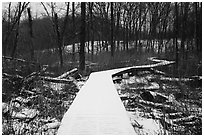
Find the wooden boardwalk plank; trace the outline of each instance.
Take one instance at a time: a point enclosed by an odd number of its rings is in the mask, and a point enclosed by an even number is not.
[[[124,134],[136,134],[131,124],[128,116],[124,106],[115,88],[112,80],[112,76],[116,75],[120,75],[124,73],[128,73],[130,71],[138,70],[157,67],[162,66],[169,65],[174,63],[174,61],[158,60],[154,58],[150,58],[150,60],[155,61],[160,63],[146,65],[129,67],[109,70],[105,71],[92,73],[89,78],[85,85],[82,87],[69,109],[65,114],[62,120],[61,126],[58,131],[58,135],[82,134],[86,135],[87,134],[115,134],[119,135]]]
[[[130,122],[130,120],[124,106],[119,97],[112,80],[112,74],[120,70],[112,70],[110,71],[96,72],[91,74],[88,80],[79,92],[69,109],[65,114],[62,120],[61,126],[58,131],[58,135],[67,135],[76,134],[80,135],[81,134],[85,135],[90,134],[113,134],[117,135],[126,134],[136,134]]]

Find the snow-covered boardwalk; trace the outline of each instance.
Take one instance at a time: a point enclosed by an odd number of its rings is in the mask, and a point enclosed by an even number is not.
[[[69,109],[65,114],[62,120],[61,126],[58,131],[58,135],[67,135],[76,134],[80,135],[81,134],[86,135],[93,134],[97,135],[104,134],[113,134],[117,135],[126,134],[126,135],[131,134],[136,134],[131,124],[128,116],[124,106],[120,99],[120,98],[114,86],[112,79],[112,74],[113,74],[118,72],[122,70],[117,69],[115,70],[106,71],[100,72],[96,72],[91,74],[88,80],[85,84],[81,89],[77,95]]]
[[[131,124],[128,116],[124,106],[117,92],[111,77],[115,75],[115,74],[120,75],[124,73],[127,73],[132,70],[133,71],[139,69],[148,69],[160,66],[169,65],[174,63],[174,61],[159,60],[154,58],[150,58],[151,61],[159,62],[155,64],[138,66],[130,67],[115,69],[104,71],[92,73],[91,74],[88,80],[85,84],[80,90],[69,109],[65,114],[62,120],[61,126],[58,131],[58,135],[65,134],[63,135],[78,134],[93,134],[97,135],[98,134],[113,134],[117,135],[126,134],[126,135],[131,134],[136,134]]]

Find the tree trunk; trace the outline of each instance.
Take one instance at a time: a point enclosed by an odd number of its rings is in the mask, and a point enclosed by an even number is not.
[[[17,46],[18,38],[18,33],[20,32],[17,32],[19,30],[19,26],[20,18],[22,13],[28,5],[29,3],[28,1],[27,3],[25,2],[24,1],[22,5],[21,2],[18,2],[18,6],[17,6],[14,14],[16,14],[12,17],[13,19],[12,21],[11,16],[11,3],[9,3],[8,20],[9,20],[8,23],[8,30],[7,30],[5,38],[3,40],[4,50],[4,54],[7,55],[8,44],[9,38],[15,28],[16,25],[16,31],[15,40],[13,50],[11,53],[11,56],[14,56]]]
[[[197,27],[198,23],[198,14],[197,10],[198,6],[197,7],[198,3],[196,2],[194,2],[194,15],[195,13],[194,18],[194,35],[195,47],[197,51],[197,53],[199,53],[199,49],[198,38],[198,34],[197,36],[198,32],[198,25]]]
[[[85,69],[85,54],[84,50],[85,46],[85,35],[86,37],[85,32],[86,23],[85,18],[86,8],[86,4],[85,2],[81,2],[81,32],[80,43],[81,43],[80,47],[79,60],[80,64],[79,69],[80,71],[84,71]]]
[[[87,25],[86,30],[87,36],[85,42],[86,40],[87,51],[89,55],[90,52],[90,47],[89,49],[90,45],[90,42],[89,44],[90,38],[90,14],[87,14]]]
[[[137,51],[138,43],[138,30],[137,32],[138,28],[137,19],[135,22],[135,48],[134,46],[135,50],[136,51]]]
[[[175,2],[175,14],[176,18],[174,24],[175,24],[174,29],[175,42],[176,52],[176,65],[178,69],[178,61],[179,63],[178,56],[178,52],[179,54],[178,47],[178,41],[177,43],[178,35],[178,11],[177,2]]]
[[[186,20],[188,15],[187,11],[188,13],[188,2],[186,2],[185,4],[184,2],[184,7],[182,6],[183,15],[182,22],[182,30],[181,43],[182,57],[184,60],[185,54],[185,47],[186,33]],[[182,2],[181,4],[183,4]]]
[[[75,4],[76,3],[72,2],[72,21],[73,25],[72,23],[73,29],[73,35],[75,35]],[[72,60],[75,61],[75,41],[73,41],[72,50]]]
[[[114,48],[115,50],[114,42],[113,39],[114,41],[113,36],[114,26],[114,22],[113,9],[113,2],[111,2],[111,55],[113,58],[114,54]]]
[[[126,22],[125,32],[126,36],[125,34],[125,39],[126,51],[128,51],[128,40],[129,42],[128,37],[129,37],[128,34],[128,22]]]
[[[142,25],[141,21],[142,23],[141,11],[142,13],[141,8],[141,1],[139,4],[139,31],[138,38],[139,46],[140,50],[138,51],[141,51],[141,43],[140,45],[141,37],[141,29]]]
[[[68,19],[69,7],[69,3],[68,1],[66,12],[66,14],[63,24],[61,31],[61,34],[60,31],[59,26],[58,17],[57,13],[53,12],[54,14],[54,18],[55,28],[57,35],[57,42],[59,54],[60,62],[60,66],[62,69],[63,65],[63,60],[62,49],[64,37],[67,24]],[[53,10],[54,12],[54,9]]]
[[[91,57],[93,61],[94,49],[94,36],[93,23],[93,10],[92,12],[93,6],[93,2],[89,2],[89,6],[90,18],[90,23],[91,27],[90,25],[91,31],[91,53],[92,57]]]
[[[55,27],[57,34],[57,38],[58,52],[59,50],[58,54],[59,52],[60,61],[60,65],[61,69],[63,66],[63,62],[62,49],[62,39],[60,34],[58,20],[58,16],[56,12],[54,16],[55,16]]]
[[[120,23],[120,7],[119,8],[117,12],[117,27],[116,27],[116,35],[117,35],[117,50],[119,51],[119,47],[120,47],[120,38],[119,37],[120,35],[119,35],[119,25],[121,25],[119,24]],[[119,5],[120,6],[120,5]]]
[[[30,55],[31,58],[31,61],[34,61],[35,60],[34,53],[33,40],[33,35],[32,22],[32,18],[30,8],[27,8],[28,15],[29,25],[29,31],[31,40],[30,44],[31,42],[30,53],[31,57]]]
[[[18,17],[17,24],[16,33],[14,42],[14,46],[12,52],[11,53],[11,57],[14,58],[17,46],[18,42],[19,31],[19,27],[21,14],[21,2],[19,2],[18,11],[18,15],[17,19]],[[22,8],[23,8],[23,7],[22,6]]]
[[[15,38],[14,42],[14,46],[11,54],[11,57],[14,58],[17,46],[18,42],[19,30],[20,19],[19,21],[18,19],[17,25]]]
[[[202,60],[202,3],[196,3],[198,4],[198,8],[200,9],[198,13],[199,13],[199,17],[197,13],[197,18],[199,18],[199,20],[197,22],[198,27],[197,27],[198,45],[199,49],[198,47],[199,50],[198,51],[199,55],[198,53],[200,59],[201,58]]]
[[[3,52],[2,52],[6,57],[7,53],[7,48],[8,44],[7,46],[8,39],[10,32],[9,33],[11,22],[11,2],[9,2],[8,13],[8,19],[7,30],[5,38],[5,41],[3,38],[2,42],[3,46],[2,44],[3,48]]]

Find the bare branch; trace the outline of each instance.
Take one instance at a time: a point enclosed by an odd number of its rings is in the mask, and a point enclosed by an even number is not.
[[[42,1],[41,3],[42,5],[47,14],[47,16],[51,17],[50,16],[50,15],[46,7]]]

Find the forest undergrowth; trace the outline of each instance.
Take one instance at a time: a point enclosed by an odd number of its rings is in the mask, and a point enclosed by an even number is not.
[[[202,78],[193,76],[193,77],[182,78],[178,78],[170,76],[168,74],[161,71],[142,70],[135,70],[129,72],[122,75],[113,77],[114,82],[119,95],[122,100],[131,120],[133,126],[137,134],[146,135],[144,134],[151,135],[167,134],[172,135],[202,135]],[[167,68],[172,66],[163,66],[160,70],[165,67]]]
[[[154,63],[146,59],[156,55],[151,53],[147,54],[132,54],[126,51],[122,51],[116,55],[114,62],[103,62],[109,59],[108,52],[98,55],[97,63],[90,60],[86,62],[86,71],[85,75],[81,76],[78,71],[74,71],[65,77],[67,79],[58,79],[60,75],[73,69],[78,66],[78,62],[74,63],[70,61],[66,61],[63,68],[59,68],[59,64],[52,60],[52,63],[48,65],[40,65],[31,62],[7,59],[3,58],[3,62],[2,93],[2,134],[11,135],[35,135],[39,134],[48,135],[55,135],[59,126],[64,114],[68,109],[80,88],[85,82],[87,77],[91,72],[123,67],[150,64]],[[124,74],[124,77],[113,79],[116,84],[119,94],[128,112],[129,112],[132,123],[136,131],[141,134],[201,134],[202,128],[202,113],[202,93],[201,74],[198,62],[192,62],[193,58],[191,60],[187,60],[182,64],[189,69],[180,66],[180,71],[186,69],[187,72],[178,71],[176,76],[174,73],[175,64],[158,68],[158,70],[163,71],[162,75],[150,72],[150,71],[131,72],[128,74]],[[145,127],[144,121],[154,123],[154,125],[157,129],[148,130],[148,127]],[[162,102],[158,100],[158,97],[163,99]],[[192,66],[196,66],[197,72]],[[164,59],[166,57],[160,57]]]
[[[81,86],[84,84],[85,80],[82,80],[76,69],[68,75],[62,75],[66,80],[54,77],[55,76],[54,71],[46,66],[43,68],[36,68],[29,62],[14,60],[7,59],[3,58],[3,66],[2,89],[2,134],[5,135],[55,135],[60,125],[60,122],[74,99]]]

